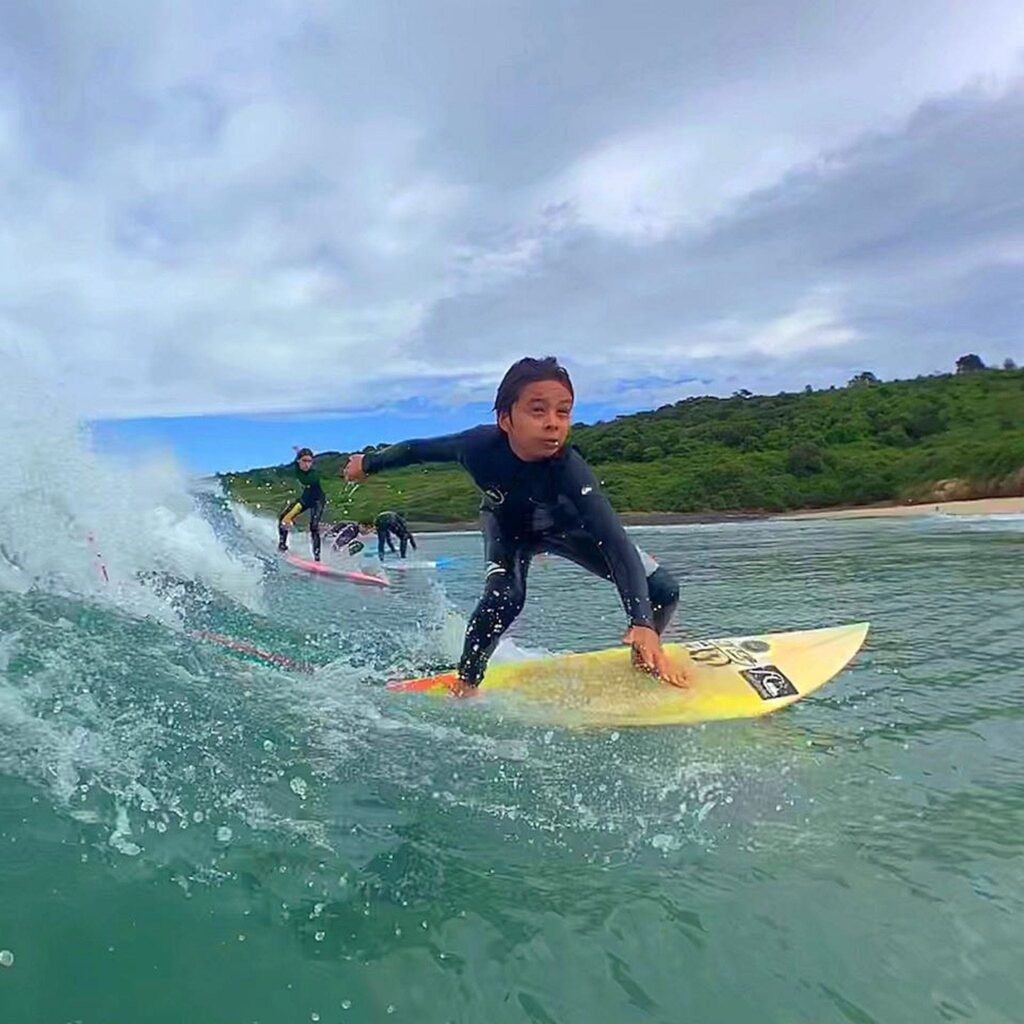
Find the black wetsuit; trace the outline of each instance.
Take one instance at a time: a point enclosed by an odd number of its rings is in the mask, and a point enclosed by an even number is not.
[[[295,475],[303,486],[303,490],[298,500],[291,500],[281,513],[278,520],[279,532],[279,551],[287,551],[288,532],[285,521],[289,524],[302,512],[308,510],[310,514],[309,528],[311,536],[314,559],[320,561],[321,545],[320,522],[326,502],[326,497],[322,488],[320,471],[313,469],[303,471],[296,462],[294,466]]]
[[[385,542],[392,553],[396,552],[392,537],[399,539],[399,556],[405,559],[409,545],[416,550],[416,542],[403,517],[398,512],[386,511],[379,514],[374,521],[378,540],[378,555],[383,560],[385,553]]]
[[[527,572],[533,555],[542,552],[560,555],[616,585],[630,624],[663,631],[675,610],[679,592],[675,579],[631,542],[587,463],[575,448],[567,447],[551,458],[527,463],[513,453],[506,434],[496,425],[485,425],[454,435],[400,443],[365,457],[362,468],[368,473],[425,462],[457,462],[465,468],[483,493],[481,508],[487,567],[484,593],[470,620],[458,674],[465,683],[476,686],[483,676],[489,658],[503,633],[520,613],[525,601]]]

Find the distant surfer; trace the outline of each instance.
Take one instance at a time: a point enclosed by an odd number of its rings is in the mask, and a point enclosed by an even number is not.
[[[374,525],[376,530],[378,543],[378,555],[382,561],[385,554],[385,542],[392,553],[396,551],[394,539],[398,539],[399,545],[398,553],[402,559],[406,558],[409,545],[415,550],[417,546],[413,535],[404,518],[400,513],[392,511],[383,511],[376,518]]]
[[[310,448],[303,448],[298,451],[293,467],[295,475],[303,489],[297,500],[292,500],[280,515],[278,520],[279,538],[278,550],[285,553],[288,549],[288,533],[297,517],[308,509],[310,515],[309,524],[314,560],[319,562],[321,555],[321,545],[320,522],[326,502],[326,497],[322,488],[320,472],[312,468],[314,456]]]
[[[358,539],[364,525],[350,520],[331,524],[322,531],[323,536],[331,541],[331,549],[336,552],[341,552],[347,550],[348,554],[353,555],[359,554],[364,549],[364,543]],[[368,528],[370,524],[364,524]]]
[[[496,423],[441,437],[405,441],[372,454],[351,456],[343,474],[352,482],[372,473],[425,462],[459,462],[484,494],[481,505],[486,565],[484,592],[470,619],[452,693],[465,697],[479,685],[496,644],[524,607],[528,569],[534,555],[544,552],[559,555],[616,584],[629,622],[622,642],[632,645],[634,665],[676,686],[688,685],[685,670],[670,659],[659,641],[677,606],[678,586],[672,575],[632,543],[582,455],[567,443],[575,392],[567,371],[553,358],[522,358],[508,370],[498,388],[494,404]]]
[[[342,548],[358,537],[360,530],[359,523],[348,521],[333,523],[322,529],[322,535],[332,541],[332,547],[336,549]]]

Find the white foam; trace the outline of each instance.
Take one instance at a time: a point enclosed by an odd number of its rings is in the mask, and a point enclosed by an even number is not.
[[[227,552],[197,508],[185,473],[168,454],[116,456],[97,453],[91,435],[65,398],[43,384],[16,357],[5,364],[5,393],[0,415],[0,434],[6,442],[0,467],[0,589],[22,593],[33,588],[81,596],[116,605],[132,613],[174,619],[172,608],[146,584],[144,574],[155,571],[206,584],[251,608],[260,608],[262,568],[256,560],[239,557]]]

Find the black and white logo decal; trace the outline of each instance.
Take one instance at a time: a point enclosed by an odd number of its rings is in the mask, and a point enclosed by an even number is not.
[[[775,666],[768,665],[748,668],[740,671],[742,675],[763,700],[769,700],[789,696],[797,695],[798,691],[791,681]]]

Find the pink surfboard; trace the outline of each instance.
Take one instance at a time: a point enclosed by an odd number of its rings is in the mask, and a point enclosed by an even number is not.
[[[342,570],[311,560],[301,558],[291,554],[285,554],[284,559],[288,564],[311,574],[350,582],[358,585],[382,587],[390,587],[390,582],[383,578],[359,572]]]

